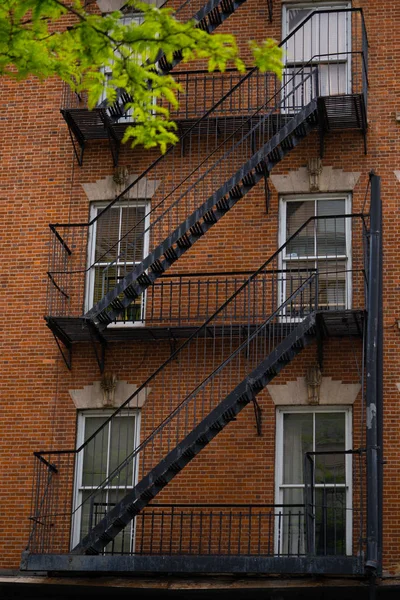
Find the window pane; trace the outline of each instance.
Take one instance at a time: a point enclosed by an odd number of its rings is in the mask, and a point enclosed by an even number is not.
[[[279,540],[278,543],[278,553],[286,555],[300,555],[305,554],[305,529],[304,506],[304,492],[303,488],[290,488],[283,491],[283,502],[286,507],[277,509],[278,529]]]
[[[326,12],[313,15],[288,41],[287,54],[287,62],[305,63],[311,60],[324,62],[329,61],[346,60],[347,42],[347,24],[349,17],[344,13]],[[290,33],[299,25],[300,25],[314,9],[300,8],[288,8],[288,32]],[[335,6],[325,6],[326,9],[332,8],[340,9],[341,7],[337,5]],[[318,6],[314,8],[317,10]]]
[[[293,235],[309,218],[314,216],[315,204],[313,201],[291,201],[286,203],[287,216],[286,227],[286,239]],[[287,245],[286,252],[288,258],[306,257],[315,255],[314,241],[315,237],[314,228],[316,228],[313,221],[307,226]]]
[[[109,266],[105,267],[94,267],[94,275],[93,304],[99,302],[109,291],[113,289],[118,282],[115,266]]]
[[[314,279],[310,280],[301,291],[297,291],[316,271],[316,264],[314,260],[310,261],[301,261],[293,259],[285,261],[284,266],[285,271],[282,275],[282,283],[284,284],[282,288],[285,292],[281,300],[282,303],[293,295],[293,299],[285,306],[283,316],[297,318],[302,318],[316,307],[316,283]]]
[[[287,62],[306,62],[311,58],[312,52],[312,40],[316,25],[315,16],[306,23],[288,40],[287,51]],[[287,10],[288,16],[288,33],[291,33],[296,27],[302,23],[305,19],[314,9],[297,8],[293,8]]]
[[[315,512],[315,546],[317,555],[346,555],[346,494],[344,489],[326,488],[315,490],[315,501],[316,505]]]
[[[107,458],[108,436],[108,427],[105,427],[86,447],[84,450],[83,462],[82,481],[82,486],[97,486],[105,479],[107,472]],[[85,417],[85,441],[106,421],[106,417]]]
[[[98,220],[96,226],[96,236],[95,257],[95,261],[104,262],[111,262],[117,258],[118,254],[118,242],[120,235],[120,210],[118,206],[114,206],[103,214]],[[102,209],[98,208],[96,212],[100,213]]]
[[[346,256],[345,223],[345,218],[331,219],[322,219],[317,220],[316,229],[318,256]],[[317,216],[322,217],[345,214],[345,199],[338,200],[317,200]]]
[[[144,219],[145,215],[145,206],[134,206],[122,207],[121,241],[119,263],[123,264],[126,262],[137,262],[143,260],[144,244],[144,237],[145,223]]]
[[[129,554],[133,552],[134,526],[134,520],[125,527],[105,549],[104,554]],[[125,491],[117,490],[109,490],[108,499],[108,510],[111,510],[125,495]]]
[[[345,413],[316,413],[315,418],[315,450],[318,452],[327,452],[334,451],[343,452],[345,449]],[[337,484],[345,482],[345,457],[343,454],[316,456],[316,466],[315,479],[316,483]]]
[[[283,483],[288,484],[304,484],[304,479],[303,473],[304,467],[304,457],[305,453],[313,450],[313,417],[312,413],[290,413],[284,415],[284,445],[283,450],[284,454],[283,469]]]
[[[111,424],[110,455],[110,475],[117,466],[118,466],[131,454],[135,447],[135,416],[114,418]],[[127,467],[123,468],[116,480],[111,482],[110,485],[117,485],[121,487],[132,486],[133,480],[133,468],[132,461],[129,461]]]
[[[319,308],[326,310],[342,310],[346,308],[346,261],[325,260],[321,259],[318,262],[318,302]]]

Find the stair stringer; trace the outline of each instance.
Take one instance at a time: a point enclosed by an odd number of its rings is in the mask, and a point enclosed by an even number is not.
[[[242,198],[264,177],[305,137],[317,126],[317,101],[314,99],[287,123],[228,180],[183,222],[139,264],[82,317],[106,326],[117,319],[120,314],[178,259],[190,249],[192,245],[212,227]]]
[[[72,554],[99,554],[132,520],[169,482],[207,446],[214,437],[261,392],[270,381],[310,343],[314,340],[316,318],[315,313],[311,313],[289,333],[287,337],[237,386],[169,453],[98,523],[80,543],[72,550]]]
[[[247,0],[210,0],[190,19],[197,22],[197,27],[210,34],[217,28],[239,8]],[[182,51],[178,51],[174,53],[172,61],[168,62],[164,54],[158,57],[157,62],[160,70],[163,74],[167,74],[178,64],[182,61],[183,57]],[[179,19],[179,8],[175,16]]]

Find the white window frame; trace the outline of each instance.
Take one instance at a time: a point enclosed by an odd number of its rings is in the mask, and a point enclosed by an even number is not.
[[[88,240],[87,261],[88,268],[86,276],[85,308],[85,312],[89,311],[93,306],[95,275],[95,256],[96,248],[97,226],[98,221],[95,221],[93,225],[89,230]],[[142,199],[130,200],[123,202],[118,202],[115,206],[119,208],[130,207],[136,207],[140,208],[144,207],[145,211],[143,250],[143,257],[147,256],[149,252],[149,237],[150,215],[151,204],[149,200]],[[146,295],[145,291],[141,298],[141,321],[118,321],[108,324],[107,328],[140,327],[145,325]],[[92,221],[100,211],[108,206],[110,202],[93,202],[90,206],[90,221]],[[141,263],[139,261],[132,262],[132,267]],[[99,263],[99,266],[107,266],[107,262]],[[116,208],[112,207],[108,210],[116,210]]]
[[[288,21],[288,11],[295,8],[302,9],[309,9],[314,11],[323,10],[334,10],[347,9],[351,8],[351,2],[341,2],[330,1],[312,2],[313,1],[304,2],[286,3],[282,5],[282,39],[286,39],[289,34]],[[346,65],[346,91],[340,93],[351,93],[352,87],[351,64],[352,31],[351,16],[350,12],[347,17],[347,31],[346,48],[348,53],[346,58],[342,61],[337,61]],[[302,67],[303,61],[289,61],[290,68],[294,67],[295,71]],[[320,65],[329,64],[329,59],[324,60],[313,60],[310,64],[315,65],[322,64]],[[288,112],[292,111],[289,109],[284,109]]]
[[[279,220],[278,247],[282,247],[286,241],[287,209],[287,202],[292,201],[297,201],[302,202],[307,201],[328,200],[345,200],[345,214],[351,214],[352,202],[351,194],[347,193],[323,193],[321,194],[294,194],[281,196],[279,200]],[[346,271],[345,282],[346,286],[345,293],[345,310],[351,309],[352,305],[352,234],[351,219],[346,217],[345,224],[346,256],[342,258],[346,261]],[[278,285],[278,306],[281,305],[286,297],[286,282],[283,276]],[[286,248],[279,253],[279,269],[284,269],[286,262]],[[308,257],[309,260],[318,259],[318,257]],[[306,261],[299,256],[299,261]],[[331,258],[323,256],[325,260]],[[289,320],[297,320],[292,318]]]
[[[305,487],[298,484],[283,484],[283,446],[284,440],[283,431],[284,415],[291,413],[345,413],[345,450],[352,450],[352,440],[353,436],[352,427],[352,406],[309,406],[291,406],[278,408],[276,412],[276,445],[275,468],[275,504],[283,504],[283,489]],[[353,553],[352,551],[353,535],[353,521],[352,517],[353,499],[352,464],[352,455],[345,455],[345,482],[344,486],[346,490],[346,555],[350,557]],[[278,529],[279,525],[277,517],[275,524],[274,547],[275,554],[278,554]],[[315,484],[315,488],[322,487],[324,484]],[[315,429],[313,435],[313,446],[315,443]],[[330,484],[325,484],[328,488]]]
[[[81,540],[81,523],[82,511],[81,507],[82,501],[82,495],[84,491],[97,489],[98,485],[90,486],[82,486],[84,450],[78,453],[75,467],[74,490],[74,503],[73,520],[71,530],[71,539],[70,544],[72,550]],[[92,417],[102,417],[107,418],[111,416],[114,411],[99,409],[101,410],[90,410],[78,412],[77,419],[77,435],[76,444],[78,449],[84,443],[85,425],[86,419]],[[133,441],[132,450],[138,447],[140,440],[141,414],[140,410],[123,411],[114,418],[122,418],[135,417],[135,438]],[[138,480],[138,461],[136,461],[135,469],[132,479],[132,485],[128,487],[124,485],[122,489],[132,489]],[[135,543],[134,520],[128,527],[130,527],[131,543],[131,552],[133,552]],[[108,435],[107,461],[109,459],[109,452],[110,448]],[[106,489],[117,490],[118,486],[111,486]]]

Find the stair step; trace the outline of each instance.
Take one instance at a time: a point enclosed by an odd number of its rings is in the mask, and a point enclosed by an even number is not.
[[[136,290],[135,289],[133,284],[132,284],[128,286],[124,291],[125,296],[135,301],[138,296],[138,294]]]
[[[179,463],[179,461],[176,461],[169,466],[169,470],[170,470],[175,473],[179,473],[182,469],[183,468]]]
[[[188,447],[181,455],[187,458],[192,458],[196,455],[192,447]]]
[[[113,321],[108,312],[106,311],[108,310],[102,310],[97,316],[98,321],[103,324],[109,324]]]
[[[164,253],[165,258],[172,263],[178,259],[178,256],[174,248],[171,245],[171,247],[167,249]]]
[[[196,442],[201,445],[207,445],[209,442],[210,441],[206,435],[206,434],[203,435],[198,437],[196,441]]]
[[[230,208],[229,203],[225,197],[222,198],[222,199],[217,202],[216,207],[219,211],[224,212],[228,211]]]
[[[163,273],[165,270],[160,260],[158,258],[150,267],[150,268],[152,271],[153,272],[159,274]]]
[[[179,248],[189,248],[193,245],[192,244],[187,234],[182,235],[177,241],[177,244]]]
[[[220,25],[222,22],[221,14],[217,6],[209,13],[208,18],[211,25],[216,26]]]
[[[241,188],[239,184],[235,185],[229,193],[229,194],[232,198],[239,199],[243,197],[243,193]]]
[[[215,224],[217,221],[218,220],[213,210],[211,210],[204,214],[204,221],[209,224]]]
[[[254,185],[256,184],[256,180],[254,174],[251,172],[245,176],[242,181],[243,185],[250,188],[255,186]]]
[[[191,228],[190,226],[190,233],[195,237],[199,237],[203,236],[205,232],[204,231],[201,223],[199,222],[195,223]]]
[[[142,274],[138,276],[137,280],[140,285],[149,286],[152,282],[150,278],[147,273],[142,273]]]
[[[121,309],[122,311],[124,308],[124,306],[122,302],[119,297],[118,297],[114,299],[110,304],[111,307],[117,310]]]
[[[213,430],[220,431],[224,428],[224,424],[223,424],[218,420],[216,421],[215,421],[210,425],[210,429]]]

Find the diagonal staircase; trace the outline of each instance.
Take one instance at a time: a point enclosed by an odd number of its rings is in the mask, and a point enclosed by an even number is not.
[[[296,85],[291,77],[283,89],[243,123],[225,140],[224,146],[233,145],[222,157],[215,159],[215,150],[201,166],[205,172],[191,181],[189,186],[160,214],[159,207],[164,200],[149,212],[150,225],[145,232],[154,239],[162,229],[162,223],[174,223],[183,213],[184,217],[175,229],[149,252],[147,256],[92,308],[83,316],[104,327],[112,322],[165,271],[184,254],[242,198],[255,187],[260,180],[268,176],[272,169],[318,125],[318,107],[316,98],[311,100],[293,115],[288,112],[287,107],[293,105],[293,99],[300,89],[312,89],[314,72],[303,76],[300,84]],[[193,206],[193,197],[201,198],[206,188],[212,190],[213,182],[221,178],[223,183],[190,213],[187,208]],[[241,164],[241,160],[249,153],[249,158]],[[116,260],[124,260],[121,254]],[[134,243],[129,247],[135,251]],[[237,137],[241,138],[235,143]]]
[[[246,407],[285,366],[289,363],[314,339],[315,325],[315,316],[313,312],[294,328],[273,351],[265,358],[212,410],[208,413],[204,419],[172,450],[118,503],[106,515],[72,551],[73,554],[84,554],[95,555],[101,553],[108,543],[112,542],[116,537],[153,498],[177,475]],[[197,389],[186,402],[193,402],[201,390]],[[229,368],[230,358],[221,366],[219,370]],[[265,323],[253,336],[254,338],[260,335],[266,325]],[[307,281],[295,294],[299,293],[311,282]],[[248,343],[244,343],[237,351],[243,351]],[[118,476],[114,471],[112,478]]]

